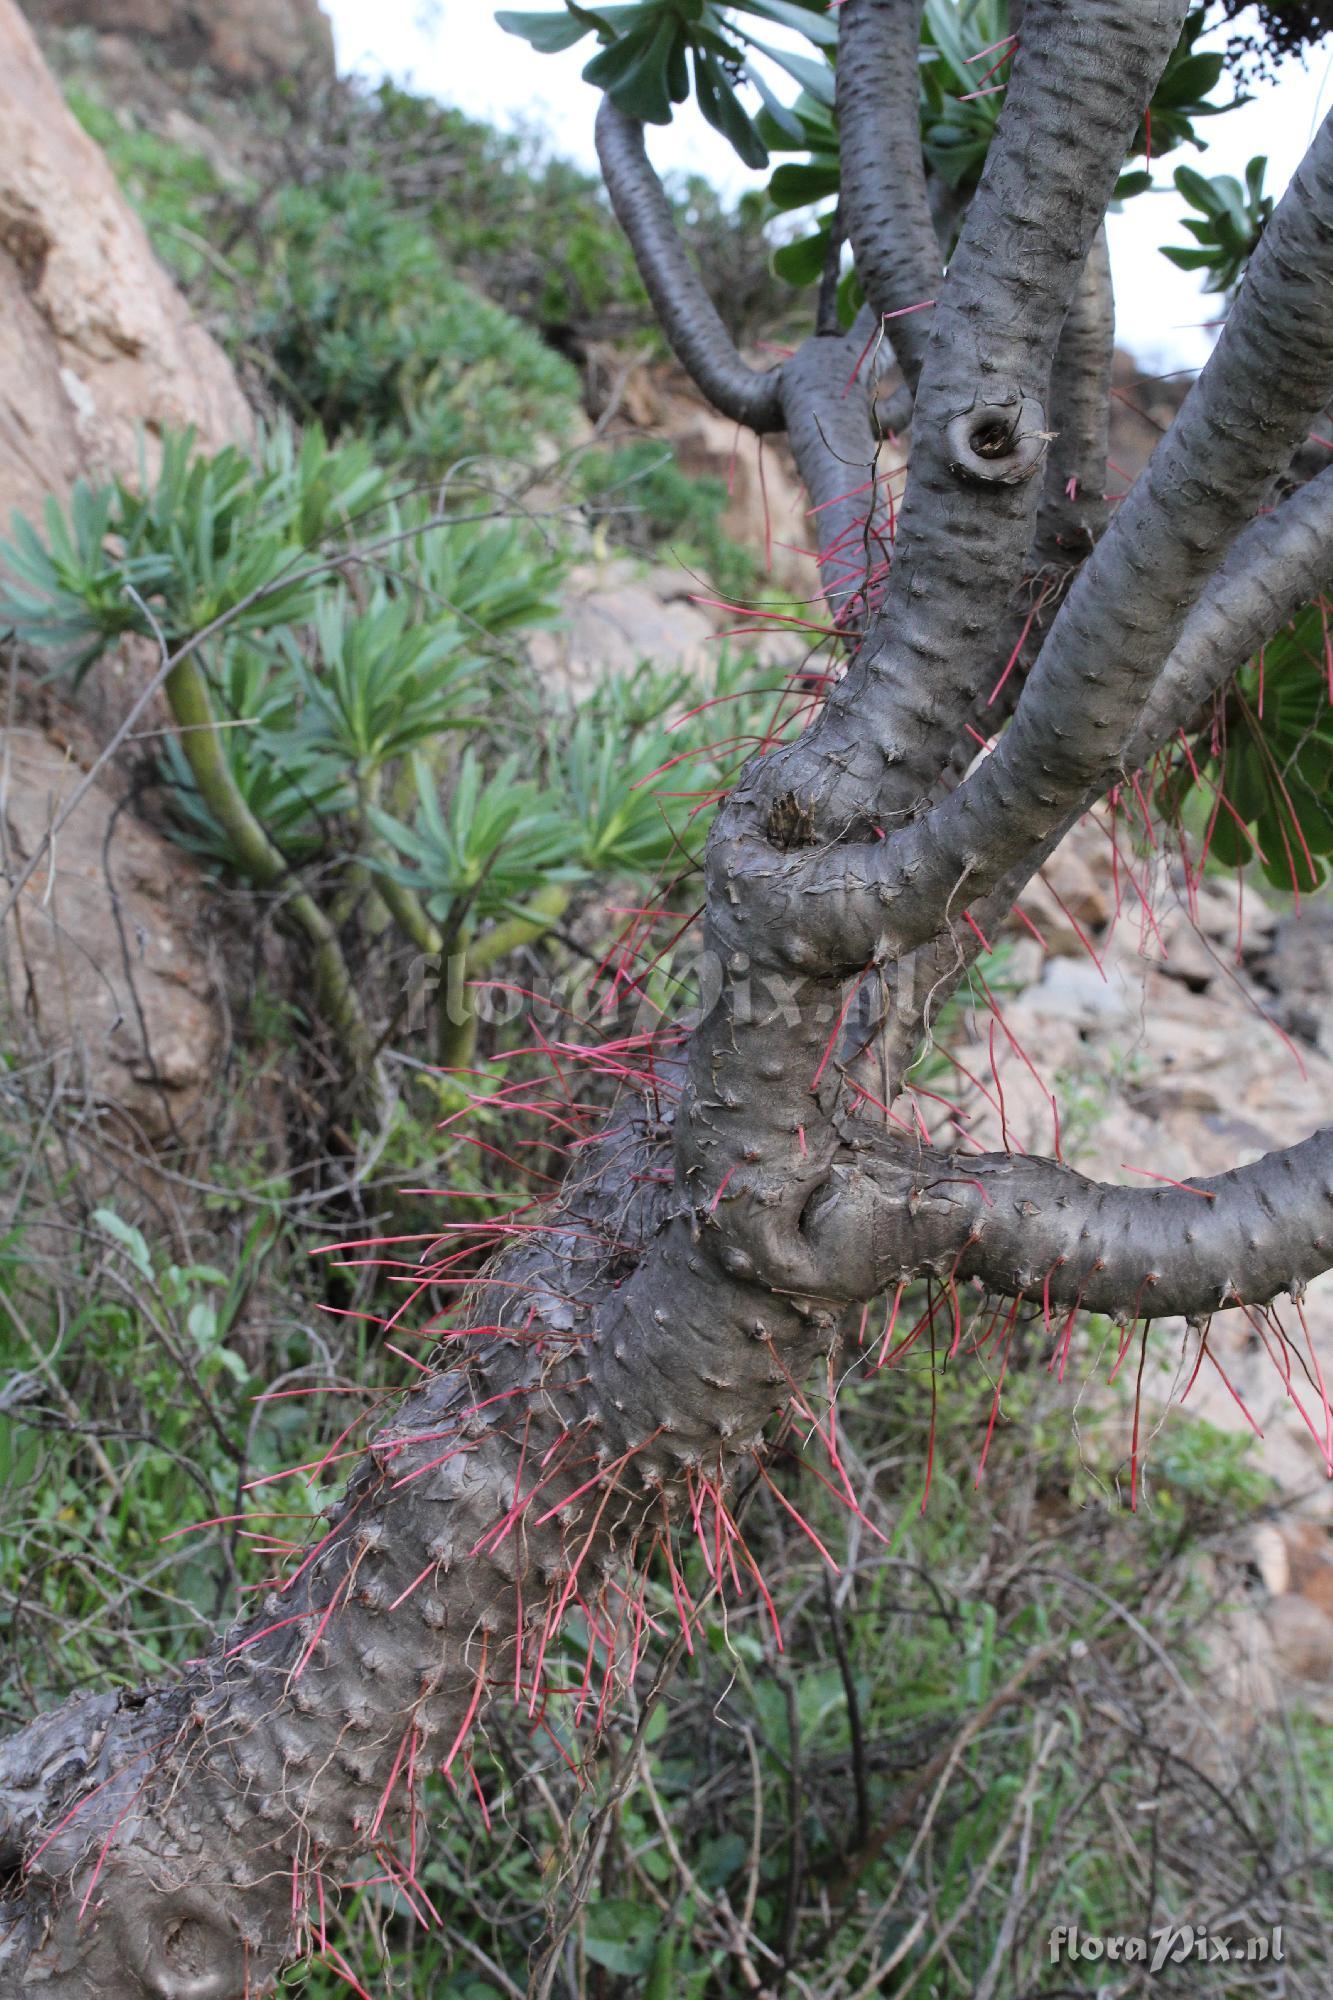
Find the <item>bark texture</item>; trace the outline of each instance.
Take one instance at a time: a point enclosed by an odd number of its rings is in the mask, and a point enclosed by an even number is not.
[[[942,259],[927,188],[918,119],[918,68],[922,0],[845,0],[840,22],[837,104],[842,170],[841,216],[865,296],[875,319],[884,324],[908,387],[915,390],[920,374],[941,276]]]
[[[652,1087],[626,1098],[545,1220],[492,1268],[473,1302],[475,1328],[382,1423],[302,1564],[175,1686],[79,1698],[0,1749],[0,1861],[10,1881],[0,1937],[0,1995],[232,2000],[269,1991],[290,1954],[318,1943],[339,1880],[368,1852],[390,1871],[414,1821],[418,1773],[457,1764],[489,1702],[544,1702],[546,1653],[575,1595],[606,1602],[701,1505],[762,1454],[765,1423],[833,1344],[845,1310],[913,1277],[1133,1322],[1294,1292],[1333,1261],[1333,1133],[1224,1175],[1148,1190],[1101,1186],[1050,1160],[956,1154],[893,1136],[884,1119],[939,1000],[979,952],[979,939],[1089,799],[1154,751],[1333,570],[1333,473],[1259,512],[1333,387],[1333,125],[1325,128],[1264,237],[1216,354],[1149,468],[1107,528],[1102,497],[1110,309],[1101,221],[1125,153],[1180,29],[1185,0],[1029,0],[1000,129],[935,308],[896,343],[916,393],[908,490],[896,523],[882,502],[864,338],[938,266],[916,128],[914,5],[846,0],[838,89],[844,142],[843,215],[871,305],[851,336],[815,333],[779,371],[756,373],[738,357],[680,244],[637,125],[605,104],[597,139],[612,197],[672,346],[716,408],[758,430],[786,428],[812,498],[830,611],[853,645],[850,667],[799,740],[754,762],[718,816],[708,843],[700,1009],[689,1034],[662,1037]],[[985,707],[1020,614],[1027,675],[1000,743],[960,781],[960,741]],[[1055,573],[1047,610],[1028,621],[1034,588]]]

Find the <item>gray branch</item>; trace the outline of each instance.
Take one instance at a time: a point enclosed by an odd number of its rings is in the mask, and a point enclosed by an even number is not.
[[[978,690],[969,730],[957,742],[943,777],[946,788],[952,790],[975,756],[977,733],[992,737],[1011,716],[1027,676],[1075,574],[1105,530],[1109,513],[1106,497],[1110,384],[1114,337],[1114,309],[1106,231],[1097,231],[1060,337],[1051,379],[1051,435],[1032,545],[1019,588],[1011,599]]]
[[[818,551],[825,598],[838,626],[851,634],[863,628],[891,552],[878,463],[879,442],[873,415],[873,357],[867,355],[853,380],[853,373],[875,328],[869,314],[862,314],[848,336],[811,336],[782,368],[782,394],[789,440],[810,504],[809,523]]]
[[[1244,531],[1188,620],[1122,755],[1119,768],[1127,776],[1141,769],[1182,731],[1198,726],[1212,698],[1302,607],[1333,585],[1333,468],[1328,468],[1271,514],[1262,515]],[[982,939],[995,934],[1026,886],[1100,794],[1100,786],[1085,793],[1052,831],[968,911],[976,928],[956,920],[942,937],[913,953],[921,1004],[915,1013],[903,1004],[894,1011],[896,1036],[890,1078],[890,1102],[923,1040],[931,1017],[936,1018],[982,950]]]
[[[1306,604],[1333,585],[1333,467],[1328,467],[1271,512],[1260,516],[1241,534],[1187,622],[1151,694],[1121,759],[1125,771],[1138,770],[1181,729],[1192,727],[1214,694]]]
[[[840,211],[864,293],[876,319],[887,320],[886,331],[908,386],[916,389],[934,313],[918,309],[940,289],[941,253],[928,197],[920,139],[919,80],[921,0],[845,0],[839,16],[837,106],[842,172]]]
[[[964,727],[993,658],[997,624],[1031,548],[1049,427],[1046,412],[1055,350],[1132,135],[1179,32],[1186,0],[1089,0],[1075,9],[1059,0],[1033,0],[1001,119],[937,307],[915,405],[912,458],[889,591],[853,670],[831,698],[819,725],[791,759],[795,787],[815,800],[820,827],[833,837],[874,799],[879,824],[899,825],[928,795]]]
[[[616,216],[626,234],[658,320],[676,356],[701,392],[722,413],[758,433],[780,430],[783,425],[780,371],[759,372],[746,365],[709,297],[681,239],[663,187],[647,156],[642,126],[604,97],[597,116],[596,137],[599,161]]]
[[[1333,1131],[1332,1127],[1242,1168],[1173,1185],[1138,1188],[1099,1183],[1050,1160],[918,1151],[868,1140],[863,1151],[834,1165],[825,1186],[806,1208],[800,1246],[793,1251],[787,1276],[798,1285],[802,1268],[837,1274],[838,1296],[858,1300],[927,1268],[954,1279],[979,1279],[988,1291],[1122,1317],[1203,1316],[1236,1303],[1261,1306],[1285,1291],[1296,1295],[1333,1261]]]
[[[1052,433],[1034,539],[1032,568],[1057,577],[1078,567],[1100,539],[1109,518],[1106,497],[1110,387],[1114,339],[1114,307],[1108,245],[1104,226],[1096,232],[1059,339],[1051,376],[1050,403]]]
[[[1202,591],[1326,399],[1333,376],[1333,123],[1326,120],[1255,254],[1218,346],[1173,425],[1071,590],[1025,688],[1016,716],[997,747],[953,793],[877,848],[847,847],[810,859],[788,858],[800,887],[818,898],[830,926],[839,897],[845,906],[842,952],[909,947],[937,933],[942,909],[957,911],[984,894],[1114,778],[1153,686]]]

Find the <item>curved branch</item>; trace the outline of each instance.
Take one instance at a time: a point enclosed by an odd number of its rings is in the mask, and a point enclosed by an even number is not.
[[[622,112],[605,96],[597,114],[596,139],[599,161],[615,213],[626,234],[658,320],[675,354],[698,388],[720,412],[758,433],[782,429],[781,370],[761,373],[746,366],[686,252],[661,183],[647,156],[642,124]]]
[[[928,198],[920,137],[919,80],[921,0],[845,0],[839,18],[837,105],[842,173],[840,211],[864,293],[876,319],[889,321],[886,331],[908,386],[916,389],[934,314],[928,310],[912,310],[938,293],[942,258]]]
[[[1099,1183],[1050,1160],[887,1147],[880,1138],[835,1167],[805,1213],[800,1254],[823,1274],[838,1273],[838,1295],[859,1300],[928,1268],[952,1279],[977,1279],[992,1293],[1041,1297],[1049,1306],[1078,1307],[1125,1317],[1202,1316],[1234,1304],[1262,1305],[1283,1292],[1297,1294],[1333,1261],[1333,1126],[1231,1172],[1148,1189]]]

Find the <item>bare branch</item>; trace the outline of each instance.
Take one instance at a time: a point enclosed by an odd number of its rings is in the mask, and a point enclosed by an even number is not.
[[[1191,613],[1143,711],[1122,759],[1125,770],[1138,769],[1182,728],[1191,727],[1212,696],[1307,603],[1333,585],[1333,470],[1331,466],[1291,495],[1279,508],[1256,519],[1237,539],[1200,602]]]
[[[686,252],[661,183],[647,156],[642,126],[604,97],[597,116],[596,137],[600,165],[616,216],[625,232],[660,325],[677,357],[699,389],[718,410],[756,432],[772,432],[783,427],[780,371],[757,372],[744,363]]]
[[[908,386],[916,389],[934,314],[918,307],[935,298],[940,286],[941,254],[928,199],[920,139],[919,80],[921,0],[845,0],[839,18],[837,105],[842,173],[840,211],[864,293],[876,319],[887,320],[886,331]]]
[[[949,1154],[868,1140],[853,1158],[834,1165],[824,1188],[809,1202],[786,1276],[799,1287],[806,1262],[848,1300],[860,1300],[928,1267],[957,1279],[978,1278],[988,1291],[1125,1316],[1205,1315],[1230,1304],[1262,1305],[1283,1292],[1297,1293],[1333,1260],[1333,1131],[1332,1127],[1237,1170],[1157,1188],[1101,1184],[1053,1161],[1006,1155]]]

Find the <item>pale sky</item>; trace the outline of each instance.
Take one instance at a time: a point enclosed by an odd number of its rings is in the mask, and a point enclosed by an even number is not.
[[[496,26],[489,0],[323,0],[334,26],[340,68],[375,78],[385,74],[502,127],[521,121],[541,129],[560,153],[595,169],[592,132],[598,94],[581,80],[580,71],[595,46],[592,39],[562,54],[544,57]],[[1198,128],[1212,142],[1204,155],[1185,148],[1170,156],[1158,173],[1168,191],[1139,198],[1110,223],[1119,340],[1147,367],[1165,370],[1202,364],[1213,338],[1204,324],[1218,315],[1221,302],[1158,254],[1159,244],[1189,245],[1178,219],[1185,211],[1169,180],[1177,164],[1190,163],[1207,175],[1241,174],[1251,155],[1269,156],[1268,190],[1280,194],[1298,163],[1323,112],[1333,103],[1333,46],[1333,39],[1312,56],[1308,68],[1290,60],[1275,83],[1260,87],[1253,103]],[[762,184],[766,176],[745,170],[726,142],[687,104],[665,130],[649,129],[650,152],[661,171],[697,171],[731,192]],[[795,87],[776,71],[773,79],[793,95]],[[786,39],[777,28],[765,31],[770,41]]]

